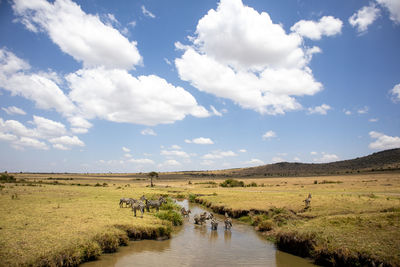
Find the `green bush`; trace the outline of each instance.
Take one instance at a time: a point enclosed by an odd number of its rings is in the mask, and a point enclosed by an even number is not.
[[[195,202],[196,197],[197,196],[193,194],[189,194],[189,201],[191,202]]]
[[[181,225],[182,225],[183,221],[182,216],[181,214],[174,210],[162,210],[155,214],[156,217],[163,220],[167,220],[173,223],[174,226]]]
[[[167,198],[167,203],[162,204],[160,207],[161,210],[180,210],[181,207],[177,204],[170,198]]]
[[[243,181],[239,181],[234,179],[228,179],[226,180],[219,185],[222,187],[244,187],[245,185]]]
[[[175,197],[178,199],[184,199],[186,196],[183,194],[179,194]]]
[[[245,223],[252,224],[252,218],[249,216],[243,216],[238,219],[238,220]]]
[[[10,175],[6,173],[4,173],[0,175],[0,181],[3,182],[7,183],[16,182],[16,180],[13,175]]]
[[[274,225],[274,223],[270,220],[264,220],[260,222],[257,226],[257,230],[260,231],[269,231],[273,229]]]

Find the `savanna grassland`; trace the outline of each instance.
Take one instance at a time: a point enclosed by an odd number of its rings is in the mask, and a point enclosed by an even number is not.
[[[201,195],[192,197],[193,201],[203,204],[220,213],[228,212],[232,216],[255,226],[257,230],[262,231],[277,243],[278,247],[301,256],[309,256],[314,258],[317,263],[324,265],[369,265],[378,264],[400,266],[400,173],[395,173],[358,175],[293,178],[280,178],[244,180],[245,185],[257,185],[257,187],[237,187],[231,188],[213,187],[212,182],[194,185],[192,191]],[[312,196],[310,209],[305,209],[304,200],[310,192]]]
[[[142,219],[139,213],[136,219],[130,208],[119,208],[119,201],[120,197],[131,197],[138,198],[144,194],[148,197],[158,195],[161,191],[140,186],[132,186],[128,183],[118,183],[109,185],[105,183],[81,183],[76,180],[57,180],[39,179],[35,178],[17,183],[4,183],[0,192],[0,266],[19,266],[23,265],[44,266],[63,266],[76,265],[87,260],[94,259],[104,252],[112,252],[117,250],[120,245],[127,244],[129,238],[135,239],[169,237],[172,230],[172,225],[169,221],[161,220],[154,216],[154,212],[144,214]],[[69,185],[73,182],[77,184]]]
[[[187,197],[192,201],[202,204],[219,213],[227,212],[230,216],[253,225],[276,243],[279,248],[298,255],[312,257],[319,263],[325,265],[374,265],[400,266],[400,173],[395,171],[357,175],[309,177],[242,179],[244,187],[223,187],[219,185],[226,179],[188,179],[177,174],[168,180],[156,179],[154,188],[146,187],[150,184],[145,175],[119,175],[106,174],[102,175],[42,174],[14,174],[18,182],[2,183],[0,194],[0,263],[5,266],[26,265],[72,265],[87,260],[96,258],[101,252],[111,252],[117,250],[119,245],[126,244],[129,238],[156,238],[160,236],[168,236],[173,228],[169,221],[161,220],[154,216],[155,212],[145,213],[143,218],[134,218],[130,208],[120,208],[118,204],[121,197],[139,198],[143,193],[147,196],[166,195],[173,197]],[[310,192],[312,196],[310,208],[305,210],[304,200]]]

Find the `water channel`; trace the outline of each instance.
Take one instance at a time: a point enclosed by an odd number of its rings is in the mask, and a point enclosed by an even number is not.
[[[301,267],[314,266],[309,260],[305,259],[277,250],[273,243],[269,242],[259,233],[255,231],[251,226],[241,223],[236,220],[233,221],[233,227],[231,231],[225,231],[223,221],[223,216],[216,215],[219,222],[218,231],[212,231],[209,220],[206,225],[201,226],[193,224],[193,215],[201,213],[206,210],[185,200],[177,203],[192,210],[191,218],[185,218],[184,224],[176,229],[172,235],[171,239],[163,241],[146,240],[138,241],[131,241],[128,247],[121,247],[117,253],[102,255],[99,260],[82,264],[83,267],[101,267],[116,266],[120,267],[131,266],[165,266],[169,267],[178,266],[275,266],[282,267],[297,266]]]

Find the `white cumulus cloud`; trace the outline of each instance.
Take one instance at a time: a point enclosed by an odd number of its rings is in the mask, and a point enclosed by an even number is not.
[[[371,25],[378,17],[380,13],[380,9],[376,7],[376,5],[375,4],[371,2],[369,6],[365,6],[363,7],[355,13],[349,18],[349,22],[352,26],[357,28],[358,33],[363,33],[367,31],[369,25]]]
[[[131,150],[130,149],[123,146],[122,149],[124,152],[129,153]]]
[[[259,159],[254,158],[248,161],[245,161],[244,164],[254,166],[263,165],[264,163],[263,161]]]
[[[170,157],[173,156],[171,157],[176,157],[189,158],[190,156],[189,154],[184,151],[180,150],[162,150],[160,154],[164,156]]]
[[[180,87],[176,87],[165,80],[155,75],[134,77],[125,70],[119,69],[112,69],[97,68],[95,69],[82,69],[74,73],[67,75],[67,80],[71,89],[69,96],[77,105],[83,114],[88,118],[98,118],[116,122],[132,123],[152,126],[158,124],[164,124],[173,123],[178,120],[182,120],[188,115],[202,118],[211,115],[204,107],[200,106],[191,94]]]
[[[339,160],[339,158],[338,156],[334,154],[330,154],[323,152],[322,151],[322,156],[318,158],[313,158],[314,162],[323,163],[327,163],[337,161]]]
[[[187,139],[185,139],[185,142],[188,143],[198,144],[203,145],[214,144],[214,143],[211,138],[198,137],[200,138],[195,138],[191,140]]]
[[[400,1],[396,0],[376,0],[378,3],[388,9],[388,10],[390,14],[390,18],[395,24],[399,24],[400,22]]]
[[[62,51],[70,55],[76,60],[83,63],[84,67],[104,66],[114,68],[119,68],[132,69],[134,65],[141,64],[142,59],[136,46],[136,41],[130,41],[117,30],[110,25],[105,25],[97,15],[86,14],[79,5],[70,0],[57,0],[51,3],[45,0],[32,0],[28,1],[20,0],[14,0],[13,9],[18,16],[20,21],[30,30],[34,32],[43,31],[47,33],[53,42],[59,46]]]
[[[151,128],[147,128],[141,131],[141,133],[142,135],[146,135],[157,136],[156,132],[152,129]]]
[[[313,40],[320,40],[324,36],[333,36],[341,33],[341,30],[343,23],[341,20],[332,16],[323,16],[318,22],[312,21],[301,20],[293,25],[290,29],[295,32],[304,37],[309,38]]]
[[[39,109],[54,109],[59,112],[65,114],[70,114],[75,111],[75,106],[59,87],[55,81],[42,73],[26,73],[30,68],[29,64],[16,56],[11,52],[3,48],[0,51],[0,87],[8,91],[10,91],[13,96],[18,95],[34,102]]]
[[[42,137],[40,138],[45,138],[64,135],[68,132],[67,131],[65,127],[62,123],[58,122],[38,116],[33,116],[33,122],[36,127],[35,131],[36,131],[38,136]]]
[[[263,140],[267,140],[273,138],[277,136],[275,132],[271,130],[269,131],[267,131],[262,137]]]
[[[64,148],[68,148],[72,146],[85,146],[84,142],[80,140],[77,136],[62,136],[60,137],[52,138],[48,141],[54,145],[60,145],[66,147]]]
[[[389,92],[390,93],[392,97],[391,96],[392,101],[396,103],[399,102],[400,102],[400,84],[398,84],[394,86]]]
[[[166,168],[166,169],[178,167],[183,165],[182,164],[176,160],[172,159],[168,160],[167,160],[157,166],[160,168]]]
[[[16,114],[19,115],[26,115],[26,112],[23,110],[19,108],[14,106],[12,106],[5,108],[3,106],[2,110],[6,112],[7,114],[12,115]]]
[[[330,106],[326,104],[322,104],[321,106],[312,107],[308,108],[308,113],[311,114],[315,114],[326,115],[328,110],[332,109],[331,108]]]
[[[388,149],[399,148],[400,146],[400,137],[394,136],[389,136],[379,132],[371,131],[369,134],[371,138],[376,139],[375,141],[369,144],[369,148],[374,149],[379,149],[383,150],[384,149]]]
[[[288,111],[301,109],[301,105],[297,102],[296,96],[313,95],[322,89],[322,84],[315,80],[311,70],[307,65],[310,59],[310,53],[306,53],[306,49],[302,47],[302,38],[296,33],[287,34],[281,25],[273,23],[269,15],[265,12],[260,13],[250,7],[243,5],[242,0],[221,0],[216,10],[212,9],[198,22],[195,35],[189,39],[193,42],[190,46],[176,43],[177,48],[183,50],[183,55],[174,61],[181,79],[189,82],[199,90],[224,98],[229,99],[244,108],[254,110],[262,114],[283,114]]]

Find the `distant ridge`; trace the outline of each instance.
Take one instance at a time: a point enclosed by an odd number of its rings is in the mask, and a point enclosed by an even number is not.
[[[185,172],[186,175],[194,176],[235,177],[259,177],[300,176],[327,175],[344,174],[379,171],[400,170],[400,148],[397,148],[374,153],[370,155],[349,160],[338,161],[329,163],[295,163],[283,162],[254,167],[245,168],[203,172]]]

